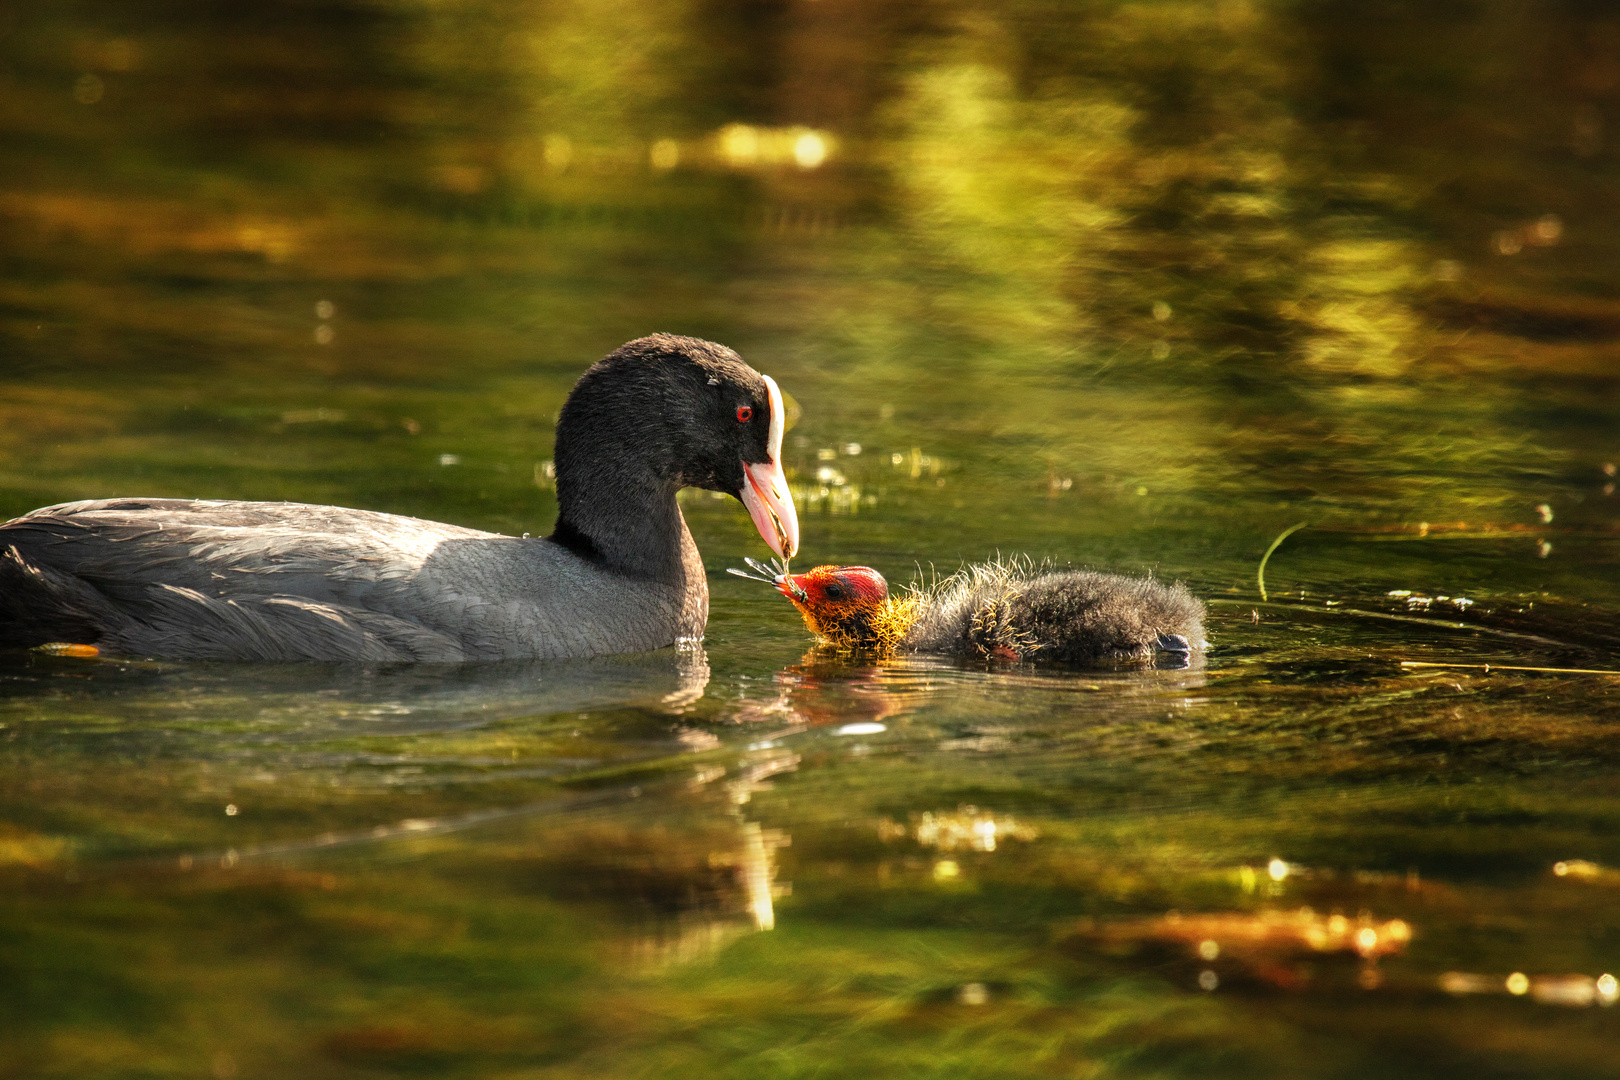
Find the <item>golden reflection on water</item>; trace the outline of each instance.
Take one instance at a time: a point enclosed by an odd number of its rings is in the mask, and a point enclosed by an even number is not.
[[[904,576],[1012,550],[1188,578],[1217,604],[1211,669],[1193,672],[990,671],[919,659],[873,666],[811,650],[791,613],[719,583],[707,652],[538,674],[366,672],[351,686],[248,673],[31,659],[6,673],[0,864],[7,987],[3,1050],[36,1072],[266,1076],[339,1071],[567,1075],[1051,1074],[1381,1071],[1590,1075],[1614,1055],[1608,1030],[1559,1022],[1615,1001],[1610,686],[1559,671],[1612,667],[1614,293],[1614,19],[1546,4],[1483,4],[1465,19],[1424,4],[1379,13],[1254,2],[953,6],[794,0],[753,20],[699,3],[420,4],[400,1],[236,23],[248,6],[164,24],[126,4],[19,13],[6,27],[0,182],[0,491],[10,511],[111,492],[327,500],[537,534],[550,524],[550,422],[579,369],[611,346],[658,327],[736,344],[803,399],[789,466],[825,556]],[[682,503],[716,568],[755,541],[723,495]],[[1268,567],[1284,606],[1252,603],[1254,563],[1281,528],[1311,520]]]
[[[919,846],[949,853],[959,848],[982,852],[994,852],[999,843],[1010,839],[1027,842],[1039,837],[1039,830],[1033,826],[1019,822],[1011,815],[981,809],[972,805],[965,805],[954,811],[925,811],[913,817],[909,834]],[[886,818],[878,822],[878,835],[886,841],[908,837],[907,827]]]
[[[1539,1004],[1576,1008],[1594,1005],[1611,1006],[1620,1000],[1620,985],[1613,975],[1605,973],[1595,978],[1578,974],[1528,976],[1522,972],[1514,972],[1505,977],[1454,971],[1442,974],[1438,981],[1439,989],[1455,997],[1498,994],[1526,997]]]

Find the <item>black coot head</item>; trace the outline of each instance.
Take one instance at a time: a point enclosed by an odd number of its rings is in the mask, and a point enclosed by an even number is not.
[[[697,338],[658,334],[629,342],[591,367],[580,379],[559,417],[556,459],[559,492],[590,468],[580,457],[591,452],[599,457],[610,443],[622,474],[732,494],[744,502],[763,538],[778,555],[791,556],[798,544],[797,518],[782,468],[783,399],[774,381],[754,370],[729,348]]]

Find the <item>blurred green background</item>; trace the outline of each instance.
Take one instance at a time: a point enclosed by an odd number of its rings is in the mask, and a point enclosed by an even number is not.
[[[328,501],[515,533],[549,530],[551,426],[577,373],[623,341],[662,329],[722,340],[781,383],[801,412],[786,442],[808,563],[869,562],[897,581],[1003,552],[1182,579],[1211,601],[1209,667],[1191,672],[1063,672],[821,657],[778,597],[719,572],[763,548],[733,499],[684,498],[715,592],[706,651],[581,664],[393,672],[0,658],[0,1077],[52,1076],[1613,1076],[1620,911],[1615,679],[1500,668],[1616,669],[1616,477],[1620,439],[1620,11],[1598,0],[896,2],[643,0],[22,0],[0,7],[0,518],[71,498],[150,495]],[[1269,560],[1263,601],[1255,570],[1273,538],[1305,522]]]

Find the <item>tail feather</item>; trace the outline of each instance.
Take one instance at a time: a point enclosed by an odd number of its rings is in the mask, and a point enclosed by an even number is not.
[[[26,558],[15,545],[0,548],[0,647],[29,648],[50,642],[98,644],[125,627],[129,620],[108,599],[82,580]]]

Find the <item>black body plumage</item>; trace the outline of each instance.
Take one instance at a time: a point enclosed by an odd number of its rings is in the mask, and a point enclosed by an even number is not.
[[[997,561],[970,567],[917,596],[916,618],[900,645],[904,651],[971,656],[1007,656],[1070,664],[1109,660],[1148,660],[1162,652],[1191,654],[1205,649],[1204,605],[1181,584],[1085,570],[1062,570],[1036,566],[1022,560]]]

